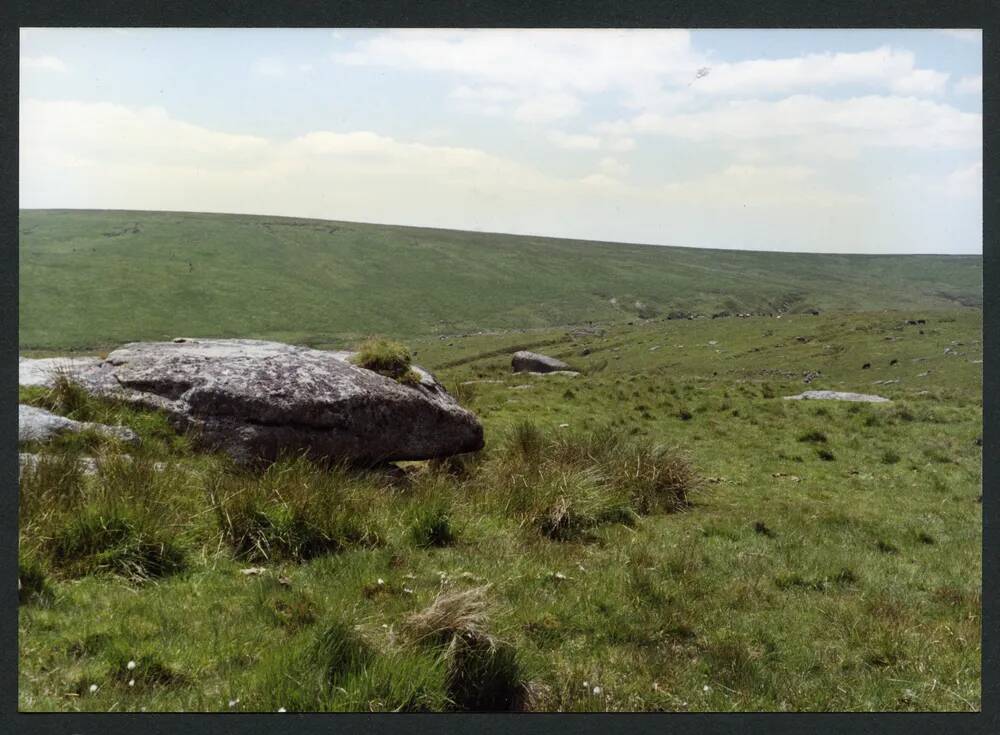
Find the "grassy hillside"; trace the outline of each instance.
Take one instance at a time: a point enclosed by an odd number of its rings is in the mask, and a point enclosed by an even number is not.
[[[527,682],[530,710],[798,711],[971,711],[981,707],[982,318],[979,310],[961,309],[620,324],[587,336],[556,329],[441,339],[429,336],[407,340],[421,365],[432,369],[485,424],[486,449],[454,467],[410,463],[411,485],[393,486],[327,474],[291,462],[260,478],[230,474],[214,457],[196,454],[161,421],[115,406],[88,417],[127,423],[144,437],[136,465],[107,464],[95,478],[74,478],[54,446],[55,465],[22,478],[20,496],[19,707],[23,710],[365,710],[478,709]],[[439,640],[413,636],[413,615],[428,611],[441,591],[463,594],[469,606],[484,585],[493,607],[468,616],[502,641],[495,654],[458,655]],[[665,456],[686,457],[697,474],[683,507],[649,507],[629,494],[657,463],[656,446],[677,447]],[[511,374],[509,352],[531,342],[582,371],[577,377]],[[886,405],[784,400],[805,388],[876,392],[893,400]],[[594,468],[588,433],[640,447],[619,465]],[[302,520],[299,533],[327,533],[344,543],[301,554],[280,533],[290,517]],[[276,523],[249,529],[271,542],[266,555],[250,550],[232,526],[250,517]],[[45,391],[25,389],[21,400],[46,402]],[[171,471],[155,473],[142,461],[168,461]],[[95,439],[87,454],[116,451]]]
[[[20,344],[23,350],[97,348],[132,340],[195,336],[255,336],[301,343],[326,343],[373,333],[403,336],[464,333],[482,329],[531,328],[667,314],[672,309],[703,312],[907,308],[943,308],[981,303],[982,259],[977,256],[857,256],[762,253],[630,245],[275,217],[153,212],[25,210],[20,213]]]

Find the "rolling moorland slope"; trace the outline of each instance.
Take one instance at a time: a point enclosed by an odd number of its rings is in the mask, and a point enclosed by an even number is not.
[[[133,340],[170,338],[176,336],[258,337],[317,345],[374,333],[405,337],[469,332],[484,329],[541,328],[594,321],[608,322],[686,312],[799,312],[809,310],[943,309],[982,304],[982,258],[978,256],[881,256],[774,253],[649,246],[263,216],[159,212],[66,210],[22,210],[20,214],[20,346],[22,350],[73,350],[102,348]]]

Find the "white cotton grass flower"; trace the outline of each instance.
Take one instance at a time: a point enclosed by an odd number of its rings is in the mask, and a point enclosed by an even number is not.
[[[98,685],[96,684],[91,684],[89,688],[89,692],[92,694],[96,692],[98,689]]]
[[[279,707],[277,711],[279,713],[285,713],[286,711],[287,710],[283,707]]]
[[[131,671],[135,669],[137,665],[135,660],[130,660],[127,664],[127,670]]]
[[[233,708],[240,702],[239,698],[229,700],[228,704],[229,708]]]
[[[385,583],[384,579],[380,578],[378,578],[377,581],[377,585],[381,586],[385,584]]]
[[[603,693],[603,689],[599,686],[594,686],[592,690],[593,695],[598,696],[602,694]]]
[[[588,681],[584,681],[583,683],[583,687],[585,688],[589,688],[589,683]]]

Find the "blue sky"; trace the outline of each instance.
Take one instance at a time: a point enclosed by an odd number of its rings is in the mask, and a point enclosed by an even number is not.
[[[977,31],[726,31],[424,31],[296,29],[23,29],[21,35],[21,206],[159,209],[277,214],[689,246],[835,252],[981,253],[981,37]]]

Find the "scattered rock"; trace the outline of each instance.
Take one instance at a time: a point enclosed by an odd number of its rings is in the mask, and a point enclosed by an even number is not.
[[[52,387],[59,375],[75,376],[79,372],[93,368],[101,362],[100,358],[94,357],[71,358],[63,357],[36,359],[19,357],[19,385],[28,387],[33,386]]]
[[[46,459],[45,455],[30,453],[19,453],[18,457],[19,461],[19,473],[23,473],[27,469],[32,469],[40,462]],[[99,462],[96,458],[85,456],[81,456],[76,460],[83,475],[93,475],[97,474],[99,467]],[[169,465],[165,462],[154,462],[152,466],[154,471],[161,472],[165,470]],[[131,455],[125,454],[115,455],[115,458],[126,461],[131,461]]]
[[[870,362],[862,365],[862,369],[869,369],[871,368],[871,364]]]
[[[43,409],[19,403],[18,410],[18,442],[34,441],[45,442],[65,433],[79,433],[85,431],[91,431],[132,444],[138,444],[139,438],[130,428],[119,426],[110,426],[97,423],[77,421],[60,416]]]
[[[820,377],[821,373],[818,371],[807,371],[803,376],[803,381],[805,384],[809,384]]]
[[[39,462],[44,461],[44,455],[29,453],[18,453],[19,467],[19,478],[27,470],[33,469]],[[97,473],[97,463],[95,459],[88,457],[80,457],[77,461],[80,470],[83,475],[93,475]]]
[[[200,447],[223,450],[240,463],[272,461],[284,452],[305,452],[318,459],[375,464],[388,461],[428,459],[481,449],[484,431],[475,415],[460,406],[431,374],[413,365],[418,380],[409,386],[351,363],[351,352],[329,352],[260,340],[191,340],[183,342],[131,343],[111,353],[106,360],[79,372],[76,380],[90,392],[165,411],[178,428],[192,429]]]
[[[518,351],[513,354],[512,359],[512,368],[514,372],[548,373],[558,371],[571,371],[570,366],[560,360],[537,353],[526,351]]]
[[[794,482],[800,482],[801,478],[795,475],[791,475],[779,472],[775,472],[777,473],[772,473],[772,477],[781,479],[782,478],[786,478]]]
[[[807,391],[795,396],[785,396],[784,400],[831,400],[857,402],[868,402],[877,403],[890,402],[890,400],[881,396],[848,392],[828,391]]]

